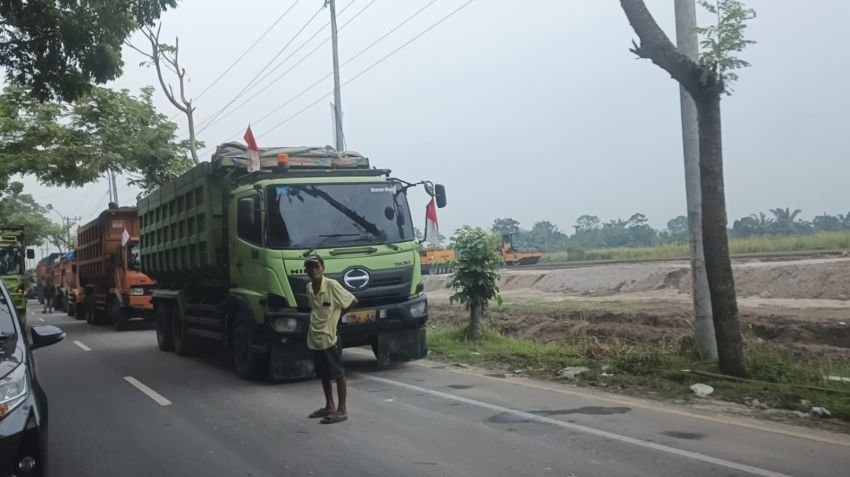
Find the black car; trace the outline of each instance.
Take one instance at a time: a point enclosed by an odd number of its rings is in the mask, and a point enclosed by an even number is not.
[[[45,476],[47,463],[47,399],[37,379],[31,350],[59,342],[66,335],[59,328],[52,326],[35,326],[31,328],[32,343],[29,343],[17,317],[10,297],[4,285],[0,281],[0,476]]]

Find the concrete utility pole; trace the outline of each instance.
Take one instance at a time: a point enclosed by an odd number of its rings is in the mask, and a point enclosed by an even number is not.
[[[329,6],[331,18],[332,36],[333,65],[334,87],[335,122],[336,130],[335,146],[337,151],[341,152],[345,149],[342,120],[341,92],[339,71],[338,40],[335,0],[326,0],[325,6]]]
[[[71,230],[72,222],[75,224],[81,220],[81,217],[65,217],[65,224],[67,236],[67,242],[69,251],[73,249],[72,244],[72,237]]]
[[[112,190],[111,197],[111,201],[117,204],[119,203],[118,191],[117,188],[116,175],[114,170],[110,170],[111,192]]]
[[[697,112],[694,102],[689,93],[680,85],[680,95],[687,205],[687,213],[689,228],[689,236],[695,328],[695,340],[700,355],[703,359],[718,360],[718,355],[711,303],[705,266],[702,236],[702,225],[699,156],[699,134]],[[693,60],[698,62],[699,48],[698,42],[695,0],[674,0],[676,21],[677,45],[679,51]]]

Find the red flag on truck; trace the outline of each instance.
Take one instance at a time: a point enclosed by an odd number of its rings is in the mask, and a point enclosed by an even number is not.
[[[425,240],[429,242],[436,247],[440,247],[440,239],[436,203],[433,197],[426,208],[426,221]]]
[[[259,149],[251,128],[249,125],[244,136],[244,139],[248,147],[249,158],[248,171],[251,172],[260,170],[260,158]]]

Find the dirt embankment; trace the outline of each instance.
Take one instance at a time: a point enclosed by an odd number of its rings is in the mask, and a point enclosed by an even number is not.
[[[492,312],[489,319],[495,328],[512,335],[549,342],[559,342],[586,337],[615,337],[637,341],[675,339],[692,334],[692,320],[690,271],[687,263],[650,263],[613,265],[555,270],[505,270],[502,274],[501,289],[508,306]],[[753,262],[736,264],[734,268],[744,333],[751,339],[829,357],[850,358],[850,258],[780,262]],[[447,276],[430,276],[425,279],[426,289],[432,300],[431,315],[435,322],[459,323],[465,318],[462,309],[448,304]]]

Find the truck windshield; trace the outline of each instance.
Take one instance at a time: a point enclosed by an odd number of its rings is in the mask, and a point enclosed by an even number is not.
[[[138,242],[128,244],[127,259],[127,266],[129,271],[141,271],[140,252],[140,247]]]
[[[0,275],[16,275],[23,274],[23,256],[20,247],[14,246],[0,247]]]
[[[269,191],[270,213],[269,240],[272,247],[296,249],[305,249],[389,243],[413,240],[414,236],[406,195],[395,183],[376,183],[272,186]]]

